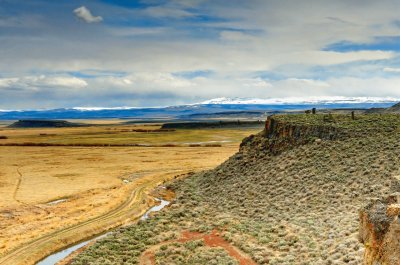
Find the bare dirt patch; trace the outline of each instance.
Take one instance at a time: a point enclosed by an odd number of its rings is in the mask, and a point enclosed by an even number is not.
[[[219,231],[213,230],[211,233],[207,234],[196,232],[187,231],[183,231],[180,238],[176,240],[172,240],[161,243],[157,245],[153,246],[144,252],[140,258],[139,264],[144,265],[155,265],[156,263],[154,251],[164,245],[170,244],[175,242],[184,243],[191,241],[198,240],[203,240],[206,246],[212,248],[218,247],[222,247],[229,255],[239,262],[240,265],[257,265],[253,260],[240,250],[228,242],[221,236]]]

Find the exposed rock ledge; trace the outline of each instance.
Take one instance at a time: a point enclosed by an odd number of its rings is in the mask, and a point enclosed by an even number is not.
[[[285,150],[296,146],[313,142],[319,143],[322,140],[333,140],[337,139],[342,135],[340,130],[333,125],[329,123],[321,125],[299,124],[292,122],[288,122],[282,121],[273,116],[269,116],[265,124],[265,129],[259,135],[252,135],[244,139],[241,145],[242,152],[246,152],[246,149],[252,149],[256,148],[261,150],[268,151],[273,154],[278,154]]]
[[[360,211],[360,224],[359,239],[365,246],[364,261],[364,265],[400,265],[400,221],[399,217],[400,211],[400,193],[396,193],[382,200],[375,200]]]

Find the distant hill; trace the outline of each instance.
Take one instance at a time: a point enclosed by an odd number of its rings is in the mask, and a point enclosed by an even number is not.
[[[400,102],[392,106],[387,109],[389,112],[400,112]]]
[[[8,126],[8,127],[13,128],[53,128],[70,127],[74,127],[87,126],[82,124],[76,123],[72,123],[67,121],[59,120],[20,120],[16,122]]]
[[[261,127],[264,125],[264,121],[241,121],[237,120],[239,121],[224,121],[202,122],[183,122],[167,123],[163,124],[162,129],[199,129],[213,128],[217,128],[250,127]]]

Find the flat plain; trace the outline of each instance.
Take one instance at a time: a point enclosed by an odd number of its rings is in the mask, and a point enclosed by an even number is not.
[[[136,209],[139,213],[154,202],[147,195],[160,183],[185,174],[212,168],[224,161],[238,150],[238,145],[242,138],[261,129],[260,128],[185,130],[157,131],[161,125],[127,125],[102,121],[100,126],[95,126],[68,128],[37,128],[33,129],[0,127],[0,136],[5,136],[0,143],[8,146],[0,146],[0,258],[38,238],[106,214],[124,203],[130,195],[147,180],[144,195],[140,197],[140,207]],[[30,146],[31,143],[40,144],[46,143],[61,144],[66,146]],[[115,224],[134,221],[121,217]],[[43,252],[61,247],[53,245]],[[79,234],[76,239],[83,239],[85,235]],[[129,146],[143,143],[147,146]],[[71,239],[65,245],[75,240]],[[87,148],[87,144],[94,145]]]

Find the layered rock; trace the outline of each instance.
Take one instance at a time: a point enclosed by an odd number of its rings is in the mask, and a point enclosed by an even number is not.
[[[400,211],[400,193],[396,193],[382,200],[375,200],[367,205],[364,209],[360,211],[360,227],[359,236],[360,242],[364,244],[365,248],[364,259],[364,265],[400,265],[400,221],[399,217]]]
[[[289,148],[303,144],[314,142],[319,143],[323,140],[334,140],[341,137],[340,130],[329,123],[325,125],[316,125],[292,123],[279,120],[280,119],[270,115],[266,121],[264,131],[257,135],[253,135],[244,139],[240,147],[246,147],[247,144],[252,148],[254,148],[256,144],[257,149],[269,150],[273,154],[277,154]]]
[[[338,131],[334,126],[324,125],[312,126],[314,125],[305,125],[292,123],[288,123],[282,122],[276,119],[272,116],[269,116],[266,122],[265,127],[265,135],[269,138],[276,138],[274,139],[283,138],[292,138],[296,140],[306,140],[310,138],[317,138],[333,140],[338,136]]]

